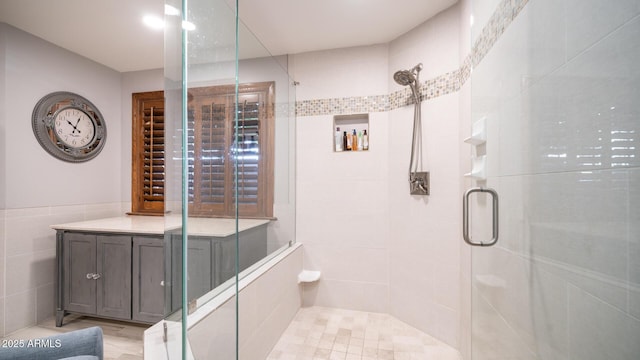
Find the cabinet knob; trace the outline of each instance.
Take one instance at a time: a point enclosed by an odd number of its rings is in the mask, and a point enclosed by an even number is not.
[[[163,279],[160,283],[160,286],[164,287],[165,286],[165,282]]]
[[[99,279],[101,276],[100,274],[93,274],[93,277],[91,277],[95,280]]]
[[[86,275],[87,280],[88,279],[93,279],[93,276],[96,274],[88,273]]]

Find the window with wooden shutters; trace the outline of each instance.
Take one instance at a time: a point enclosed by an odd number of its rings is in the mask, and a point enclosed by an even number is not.
[[[222,86],[190,89],[188,110],[189,162],[189,190],[190,214],[196,216],[220,216],[231,217],[235,216],[235,198],[237,178],[237,201],[239,215],[245,217],[273,217],[273,170],[274,82],[243,84],[239,86],[238,103],[238,123],[235,123],[234,115],[236,110],[234,86]]]
[[[237,109],[238,121],[236,125],[234,115],[236,110],[234,86],[220,86],[196,88],[189,89],[187,129],[188,143],[187,154],[188,160],[189,214],[193,216],[235,217],[236,191],[237,178],[237,201],[239,215],[243,217],[273,217],[273,165],[274,143],[274,82],[240,84]]]
[[[133,125],[132,137],[132,213],[150,215],[163,213],[164,207],[165,154],[164,149],[164,95],[162,91],[139,93],[132,94]]]

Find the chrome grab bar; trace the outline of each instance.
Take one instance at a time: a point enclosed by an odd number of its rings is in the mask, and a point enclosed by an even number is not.
[[[480,188],[472,188],[466,191],[463,198],[463,238],[466,243],[473,246],[492,246],[497,242],[499,234],[499,216],[498,209],[499,205],[497,192],[493,189],[489,188]],[[485,192],[491,194],[493,202],[492,206],[493,208],[492,233],[492,238],[490,242],[473,242],[469,235],[469,195],[475,192]]]

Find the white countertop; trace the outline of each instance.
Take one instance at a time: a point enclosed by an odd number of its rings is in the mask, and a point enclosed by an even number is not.
[[[168,231],[179,229],[181,225],[181,216],[150,216],[128,215],[126,216],[116,217],[52,225],[50,227],[56,230],[66,230],[100,232],[109,232],[143,234],[163,234]],[[206,236],[225,237],[234,234],[236,230],[236,219],[210,218],[188,218],[187,223],[187,230],[189,235],[200,236]],[[270,220],[254,219],[238,219],[238,231],[241,232],[270,222]]]

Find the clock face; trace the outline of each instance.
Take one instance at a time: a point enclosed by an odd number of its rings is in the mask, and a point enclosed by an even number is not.
[[[62,108],[54,117],[53,129],[56,135],[64,144],[72,148],[82,148],[92,143],[95,137],[95,124],[85,112],[77,108]]]
[[[98,155],[104,147],[107,135],[105,122],[102,115],[95,105],[81,95],[69,92],[55,92],[45,96],[36,103],[32,115],[32,126],[34,134],[38,142],[47,153],[61,160],[75,163],[89,161]]]

